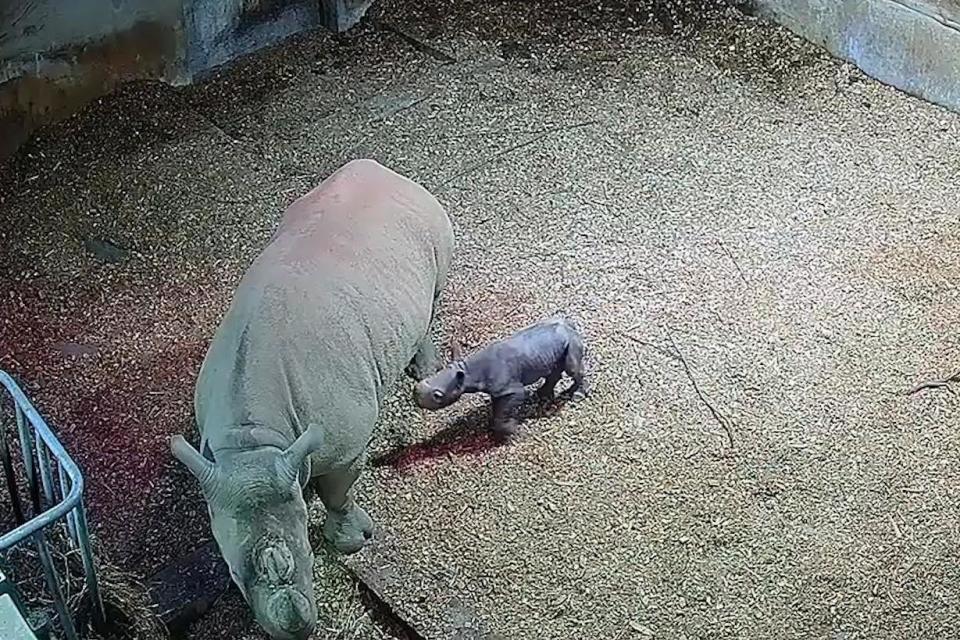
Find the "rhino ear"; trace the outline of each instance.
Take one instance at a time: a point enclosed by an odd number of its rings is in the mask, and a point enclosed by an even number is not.
[[[323,432],[321,427],[314,423],[310,423],[308,427],[281,455],[281,460],[286,472],[290,474],[291,478],[296,478],[303,462],[307,457],[322,446],[323,442]]]
[[[187,467],[191,474],[195,476],[204,491],[212,487],[215,475],[215,469],[213,463],[207,460],[180,435],[176,435],[170,441],[170,449],[175,458]]]

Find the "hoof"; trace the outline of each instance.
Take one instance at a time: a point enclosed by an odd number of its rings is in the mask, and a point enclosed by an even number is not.
[[[420,345],[417,352],[405,368],[405,373],[415,380],[420,381],[431,376],[441,369],[440,359],[432,342],[427,337]]]
[[[585,381],[582,384],[573,386],[568,392],[572,401],[580,401],[586,399],[590,393],[590,388]]]
[[[549,417],[557,414],[560,412],[562,404],[556,400],[553,400],[548,402],[544,402],[541,406],[541,413],[540,415]]]
[[[511,419],[511,421],[500,423],[493,423],[490,428],[494,439],[500,442],[505,441],[519,432],[519,425],[517,421]]]
[[[362,549],[373,534],[373,521],[361,507],[354,506],[351,510],[341,514],[333,511],[328,512],[323,533],[326,540],[340,553],[346,555],[354,554]]]
[[[552,389],[548,391],[542,388],[537,390],[537,397],[538,401],[542,404],[546,404],[554,402],[555,398],[555,393]]]

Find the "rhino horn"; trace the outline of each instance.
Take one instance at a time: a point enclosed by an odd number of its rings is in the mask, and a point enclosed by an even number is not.
[[[284,468],[291,478],[296,478],[303,463],[308,456],[321,447],[323,438],[323,432],[319,425],[311,423],[308,427],[281,455],[281,460]]]
[[[180,435],[172,437],[170,444],[170,449],[175,458],[185,465],[192,475],[194,475],[199,482],[203,491],[212,487],[215,475],[214,464],[207,460]]]

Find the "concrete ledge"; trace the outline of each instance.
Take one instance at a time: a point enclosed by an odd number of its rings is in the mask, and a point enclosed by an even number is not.
[[[2,595],[0,598],[0,638],[7,640],[38,640],[34,634],[9,595]]]
[[[486,623],[473,610],[470,605],[459,597],[436,575],[424,575],[404,564],[395,549],[396,542],[382,529],[360,554],[344,557],[344,562],[357,579],[398,619],[418,638],[442,638],[450,640],[506,640],[502,636],[488,629]],[[411,585],[416,597],[411,597]]]
[[[756,0],[755,5],[758,14],[780,23],[801,36],[825,48],[833,54],[854,64],[876,79],[916,96],[960,112],[960,0]]]

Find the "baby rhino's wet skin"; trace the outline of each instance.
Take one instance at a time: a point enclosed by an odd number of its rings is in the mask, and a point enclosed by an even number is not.
[[[555,393],[555,387],[565,372],[574,380],[567,393],[584,395],[588,392],[583,369],[584,344],[582,337],[570,321],[557,316],[524,328],[506,339],[494,343],[450,365],[436,374],[420,382],[415,388],[415,400],[420,407],[435,410],[450,406],[465,393],[486,393],[492,397],[493,409],[491,428],[496,435],[503,436],[515,433],[517,426],[517,412],[525,397],[525,386],[545,379],[537,394],[544,400],[553,400]]]

